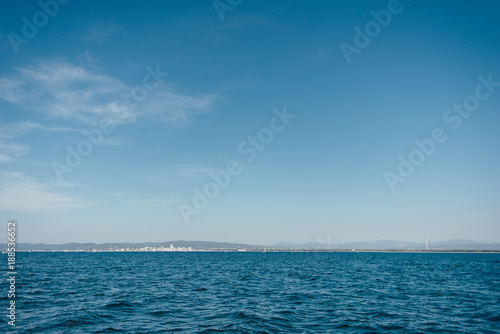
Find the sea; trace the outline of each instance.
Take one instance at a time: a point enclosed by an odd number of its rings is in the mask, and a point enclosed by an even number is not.
[[[17,252],[16,257],[17,267],[15,300],[16,310],[15,327],[8,325],[9,285],[4,279],[0,293],[0,333],[211,333],[500,333],[500,254],[466,253],[299,252],[67,252]],[[8,257],[4,253],[0,258],[6,266]]]

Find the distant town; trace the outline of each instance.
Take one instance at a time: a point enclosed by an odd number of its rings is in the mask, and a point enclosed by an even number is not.
[[[21,249],[16,252],[90,252],[94,253],[101,252],[256,252],[260,253],[273,252],[320,252],[324,253],[329,252],[390,252],[395,253],[399,252],[430,253],[500,253],[500,250],[479,250],[457,249],[306,249],[284,248],[265,248],[261,249],[255,248],[218,248],[196,249],[189,247],[175,247],[171,244],[170,247],[151,247],[129,248],[131,247],[123,248],[103,248],[81,249]],[[2,253],[6,253],[6,251],[2,251]]]
[[[309,243],[303,244],[281,243],[267,246],[231,243],[225,242],[193,241],[180,241],[132,243],[106,243],[102,244],[88,243],[47,244],[41,243],[34,244],[26,243],[20,243],[16,245],[16,251],[21,252],[135,252],[263,252],[383,252],[419,252],[423,253],[440,252],[463,252],[500,253],[500,243],[481,243],[465,240],[452,240],[431,244],[405,243],[397,241],[383,240],[372,242],[364,242],[340,244],[322,243]],[[7,244],[0,244],[0,248],[4,254],[7,249]]]

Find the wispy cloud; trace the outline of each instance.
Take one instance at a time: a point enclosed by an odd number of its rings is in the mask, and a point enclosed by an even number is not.
[[[312,58],[315,60],[325,59],[328,55],[331,52],[328,50],[322,50],[315,53]]]
[[[92,116],[106,117],[114,112],[113,99],[118,92],[126,90],[126,86],[116,79],[107,76],[95,74],[80,67],[67,63],[51,61],[41,63],[35,68],[16,68],[17,72],[13,77],[0,79],[0,98],[12,103],[17,104],[34,111],[42,112],[49,116],[66,119],[77,119],[88,122],[92,121]]]
[[[182,201],[182,199],[172,198],[140,198],[136,199],[128,200],[128,204],[133,207],[138,208],[162,208],[171,206],[178,203]]]
[[[0,163],[11,162],[12,160],[12,158],[4,154],[0,153]]]
[[[45,126],[39,123],[27,121],[21,122],[11,122],[0,125],[0,163],[13,162],[30,151],[30,147],[26,145],[10,141],[8,141],[30,133],[34,131],[56,132],[54,133],[63,132],[75,132],[81,130],[67,127],[55,127]]]
[[[116,23],[112,22],[98,21],[100,22],[93,22],[87,25],[84,34],[83,39],[93,42],[98,43],[106,41],[110,37],[120,32],[124,31],[123,27]]]
[[[27,67],[17,68],[15,73],[9,77],[0,78],[0,99],[17,105],[34,112],[40,112],[52,118],[77,121],[94,124],[104,118],[110,119],[117,123],[125,123],[134,122],[141,118],[153,119],[172,126],[182,125],[193,120],[196,115],[210,112],[216,96],[212,94],[206,94],[199,96],[192,96],[175,92],[171,87],[164,85],[150,91],[145,101],[138,102],[136,106],[128,106],[120,100],[121,96],[129,94],[132,88],[125,84],[119,79],[105,75],[97,74],[90,70],[66,62],[53,60],[41,62],[36,67]]]
[[[10,142],[10,143],[0,141],[0,163],[10,162],[15,160],[17,158],[25,154],[29,151],[29,147],[25,145]]]
[[[157,92],[153,92],[152,96],[144,103],[142,110],[145,116],[160,121],[165,124],[174,125],[181,125],[193,121],[195,116],[208,113],[212,110],[212,105],[217,96],[213,95],[205,95],[198,97],[177,94],[175,93],[163,90],[158,90]]]
[[[197,179],[200,178],[207,177],[210,172],[216,172],[217,169],[204,166],[200,165],[173,165],[169,166],[165,166],[164,168],[160,168],[150,169],[146,171],[142,171],[141,173],[136,175],[136,176],[141,182],[145,182],[157,185],[170,185],[174,179],[181,182],[188,181],[193,178]]]
[[[123,191],[119,192],[113,192],[104,194],[104,195],[116,197],[121,197],[126,195],[130,193],[129,192]]]
[[[112,146],[120,146],[130,144],[134,142],[132,139],[122,138],[104,138],[102,142],[103,145]]]
[[[82,208],[89,205],[80,198],[73,194],[65,192],[58,192],[56,186],[39,182],[29,177],[22,173],[4,170],[0,170],[0,211],[10,211],[40,213],[44,213],[77,208]]]
[[[177,166],[173,166],[169,168],[157,170],[148,174],[152,175],[156,175],[158,177],[176,176],[179,177],[198,177],[207,176],[208,173],[216,171],[216,169],[206,167],[202,166],[192,165],[181,165]]]
[[[193,176],[191,177],[205,176],[209,173],[215,171],[214,169],[196,166],[181,166],[183,167],[178,167],[173,174],[173,175],[180,176]]]
[[[39,123],[28,121],[16,122],[18,123],[13,122],[0,125],[0,138],[14,138],[37,130],[56,133],[63,132],[79,132],[80,130],[75,128],[67,127],[56,127],[46,126]]]

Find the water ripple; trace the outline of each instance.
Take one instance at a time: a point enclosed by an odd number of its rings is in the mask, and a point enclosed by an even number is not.
[[[16,332],[44,334],[71,333],[340,333],[500,333],[500,254],[324,253],[191,253],[18,253],[19,262],[16,301],[18,313]],[[0,332],[8,332],[7,324],[3,322]],[[6,306],[8,299],[0,295],[0,302]]]

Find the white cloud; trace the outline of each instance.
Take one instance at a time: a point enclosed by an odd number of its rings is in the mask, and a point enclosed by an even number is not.
[[[99,21],[101,22],[93,22],[87,25],[85,33],[83,39],[96,43],[103,42],[110,37],[120,32],[125,31],[118,23]]]
[[[44,113],[50,116],[66,119],[77,119],[88,122],[92,121],[92,116],[98,115],[105,117],[113,112],[109,105],[120,91],[124,91],[127,87],[116,79],[102,75],[98,75],[72,64],[51,61],[40,63],[35,69],[29,68],[17,68],[17,74],[12,78],[1,78],[0,83],[0,98],[19,105],[27,109]]]
[[[138,208],[148,209],[151,208],[162,208],[171,206],[178,203],[182,201],[181,199],[169,198],[141,198],[137,199],[133,199],[128,201],[128,204],[133,207]]]
[[[88,205],[75,195],[68,193],[61,193],[56,191],[53,185],[46,184],[38,182],[22,173],[4,170],[0,170],[0,211],[13,211],[22,212],[43,213],[76,208],[82,208]]]
[[[67,132],[80,131],[76,129],[64,127],[49,127],[38,123],[27,121],[22,122],[12,123],[7,123],[0,125],[0,163],[11,162],[28,153],[30,149],[30,147],[26,145],[13,142],[7,142],[6,139],[12,139],[29,133],[37,130],[51,132]]]
[[[25,154],[29,151],[29,147],[25,145],[14,143],[7,143],[0,141],[0,163],[9,162],[16,160],[14,159],[21,156]]]
[[[102,118],[108,118],[117,123],[135,122],[139,118],[147,118],[160,121],[165,124],[175,126],[184,124],[193,120],[196,115],[203,114],[211,111],[215,95],[190,96],[174,92],[172,88],[162,85],[149,92],[145,100],[137,103],[136,107],[129,107],[119,100],[121,96],[130,94],[132,88],[116,78],[109,76],[97,74],[90,70],[62,61],[43,61],[33,68],[17,68],[15,74],[9,77],[0,78],[0,98],[28,110],[42,113],[53,118],[67,120],[75,120],[96,125]],[[142,80],[137,84],[142,85]]]
[[[16,103],[18,103],[22,101],[23,96],[19,93],[19,89],[20,91],[22,82],[12,80],[7,78],[3,78],[1,79],[0,80],[0,98],[1,98],[9,102]]]
[[[133,141],[132,139],[122,138],[104,138],[102,142],[103,145],[112,146],[120,146],[129,144],[133,143]]]
[[[79,132],[80,130],[74,128],[66,127],[52,127],[29,121],[21,121],[23,122],[11,123],[7,123],[0,126],[0,138],[14,138],[37,130],[51,132]]]
[[[123,191],[121,192],[114,192],[103,194],[108,196],[119,197],[124,196],[128,194],[128,192]]]
[[[212,169],[203,167],[191,166],[181,166],[183,167],[178,167],[174,173],[172,173],[173,175],[180,176],[195,176],[193,177],[202,176],[207,176],[209,172],[213,172],[216,170]]]
[[[159,179],[163,179],[168,176],[183,177],[203,177],[208,175],[208,173],[218,171],[215,169],[202,166],[192,165],[179,165],[177,166],[173,166],[169,168],[161,169],[148,172],[147,175],[148,179],[151,179],[154,183]]]
[[[11,162],[13,159],[10,157],[6,155],[0,153],[0,163]]]
[[[205,95],[198,97],[194,97],[178,94],[160,89],[158,92],[153,92],[152,96],[147,100],[146,100],[142,109],[145,115],[169,125],[180,125],[192,121],[195,116],[207,113],[211,111],[213,101],[217,98],[213,95]]]

